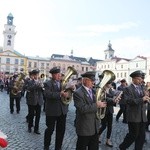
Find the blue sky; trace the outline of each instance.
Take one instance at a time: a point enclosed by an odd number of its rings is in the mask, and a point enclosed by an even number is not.
[[[0,0],[0,45],[3,46],[3,35],[4,25],[6,22],[7,15],[11,12],[14,17],[14,24],[16,28],[17,33],[15,39],[15,50],[19,51],[19,52],[28,56],[34,56],[38,55],[44,57],[49,57],[53,53],[57,54],[61,54],[70,55],[72,48],[75,56],[88,57],[92,57],[98,59],[104,59],[104,51],[107,47],[109,40],[111,41],[112,47],[115,51],[115,55],[119,57],[132,58],[136,57],[137,55],[146,56],[150,56],[150,31],[149,29],[150,25],[149,16],[150,10],[149,8],[150,4],[149,0],[140,1],[142,0],[125,0],[127,1],[119,0]]]

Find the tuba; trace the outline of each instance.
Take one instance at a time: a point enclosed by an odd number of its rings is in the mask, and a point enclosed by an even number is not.
[[[113,80],[111,81],[115,80],[115,75],[112,71],[108,70],[104,70],[102,74],[103,77],[101,81],[98,85],[96,91],[96,101],[100,101],[105,102],[106,100],[106,92],[104,88],[104,86],[108,83],[106,82]],[[97,118],[99,119],[103,119],[105,117],[106,107],[104,108],[98,108],[97,114]]]
[[[24,83],[23,79],[24,79],[26,75],[25,74],[21,72],[18,76],[17,80],[14,82],[14,85],[11,91],[12,94],[15,95],[19,94],[22,90],[24,85]]]
[[[73,67],[69,66],[67,69],[67,71],[64,75],[61,82],[62,90],[65,90],[63,91],[68,92],[68,97],[66,98],[63,97],[61,98],[63,103],[66,105],[70,104],[70,103],[72,99],[72,95],[73,91],[72,87],[67,87],[67,83],[68,83],[70,78],[72,75],[76,75],[77,73],[77,72]]]

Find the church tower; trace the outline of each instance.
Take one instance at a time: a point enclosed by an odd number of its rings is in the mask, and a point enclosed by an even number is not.
[[[105,55],[105,59],[112,59],[110,58],[114,57],[114,50],[112,49],[112,45],[109,40],[108,48],[104,51]]]
[[[10,12],[9,15],[7,17],[7,24],[4,25],[4,31],[3,32],[4,38],[3,51],[10,50],[10,51],[14,51],[14,39],[16,34],[15,29],[16,26],[13,25],[13,20],[14,18],[12,14]]]

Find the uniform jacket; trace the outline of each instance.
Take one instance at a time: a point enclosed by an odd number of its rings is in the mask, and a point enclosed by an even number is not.
[[[37,84],[35,80],[29,80],[26,88],[27,90],[27,97],[26,95],[27,99],[27,104],[30,105],[38,105],[36,104],[42,105],[43,103],[43,98],[42,89],[41,85]]]
[[[97,119],[96,114],[97,111],[96,100],[93,92],[93,102],[87,91],[82,85],[80,88],[75,91],[73,95],[74,105],[76,108],[76,116],[75,123],[76,131],[77,135],[84,136],[90,136],[96,134],[94,133],[98,133],[99,125],[100,121]]]
[[[45,87],[44,94],[46,100],[45,107],[45,111],[47,116],[59,116],[63,114],[65,114],[63,115],[67,114],[68,110],[68,105],[63,104],[61,100],[60,94],[61,88],[59,88],[56,81],[52,79],[44,83],[44,89]]]
[[[106,103],[107,101],[106,113],[110,113],[113,114],[114,112],[114,106],[116,106],[116,104],[117,103],[113,102],[113,98],[115,95],[114,91],[110,88],[109,91],[109,93],[106,93]]]
[[[131,85],[125,88],[123,92],[123,98],[127,108],[126,111],[127,117],[127,121],[130,122],[143,122],[141,121],[145,122],[147,121],[146,114],[146,103],[143,102],[142,98],[144,95],[144,91],[142,86],[141,85],[142,90],[141,94],[139,94],[133,84],[131,84]]]

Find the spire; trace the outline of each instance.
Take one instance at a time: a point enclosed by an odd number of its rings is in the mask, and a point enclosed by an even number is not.
[[[110,39],[109,41],[108,48],[104,51],[105,55],[105,59],[110,59],[114,57],[114,50],[112,48],[112,44],[110,43]]]
[[[108,50],[113,50],[112,47],[112,43],[111,45],[110,41],[109,39]]]
[[[14,18],[12,14],[10,12],[7,17],[7,24],[9,25],[13,25],[13,18]]]
[[[71,56],[73,56],[73,48],[71,51]]]

